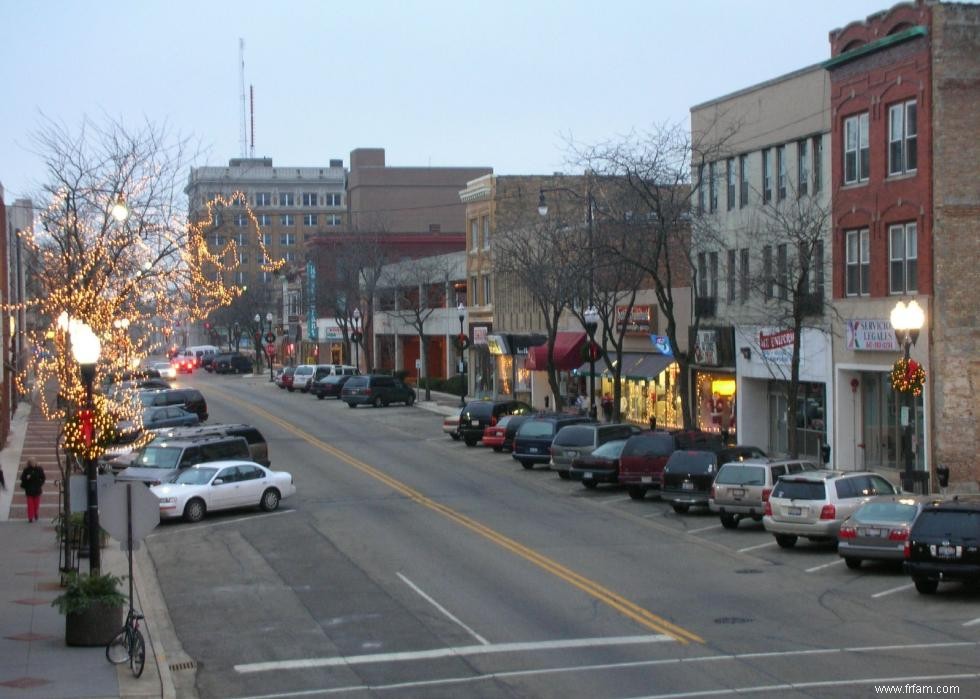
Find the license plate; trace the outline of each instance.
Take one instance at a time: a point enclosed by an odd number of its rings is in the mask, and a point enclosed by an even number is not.
[[[653,478],[648,476],[645,476],[641,477],[641,483],[652,483]]]
[[[793,516],[798,516],[802,515],[802,508],[798,507],[789,507],[787,510],[788,515]]]
[[[586,480],[590,480],[594,477],[593,476],[592,472],[585,472],[583,475],[583,479]]]
[[[880,537],[882,534],[882,530],[878,528],[866,528],[865,535],[869,537]]]
[[[478,419],[474,419],[472,420],[471,421],[471,425],[474,426],[479,426],[480,423]]]
[[[931,546],[930,548],[934,549],[933,554],[935,557],[944,558],[961,558],[961,547],[949,545],[941,545],[939,546]]]
[[[746,492],[744,488],[729,488],[729,494],[733,497],[739,499],[743,497]]]
[[[539,451],[537,447],[529,447],[528,451],[531,453],[538,453],[538,451]]]
[[[691,482],[683,482],[681,486],[682,490],[693,490],[695,485]]]

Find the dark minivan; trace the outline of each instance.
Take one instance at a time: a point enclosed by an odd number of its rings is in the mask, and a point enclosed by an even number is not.
[[[939,582],[957,581],[974,585],[980,583],[980,498],[973,496],[953,499],[924,506],[912,526],[905,552],[905,566],[920,594],[932,594],[936,592]]]
[[[675,512],[686,513],[692,505],[708,507],[709,503],[711,488],[718,471],[718,453],[711,451],[676,450],[668,459],[663,472],[663,481],[661,491],[662,500],[670,502]]]
[[[538,415],[527,420],[521,425],[515,436],[513,444],[512,458],[518,461],[526,469],[532,469],[535,464],[548,464],[551,460],[551,447],[553,439],[560,429],[568,425],[590,422],[588,417],[565,414],[551,414],[547,415]]]
[[[407,406],[413,406],[416,396],[414,390],[409,386],[400,380],[388,375],[367,375],[365,376],[353,376],[344,385],[341,392],[341,399],[346,402],[350,408],[355,408],[359,405],[371,405],[377,408],[386,406],[392,403],[403,403]]]
[[[460,416],[459,427],[459,434],[467,446],[473,447],[481,440],[486,427],[495,425],[500,418],[506,415],[519,414],[527,414],[532,412],[532,407],[523,402],[514,400],[475,400],[467,403]]]

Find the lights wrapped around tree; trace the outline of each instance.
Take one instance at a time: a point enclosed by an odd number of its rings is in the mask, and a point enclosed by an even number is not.
[[[907,360],[903,358],[895,361],[890,377],[893,390],[899,393],[910,393],[914,396],[921,396],[923,386],[926,381],[926,373],[921,364],[911,359]]]

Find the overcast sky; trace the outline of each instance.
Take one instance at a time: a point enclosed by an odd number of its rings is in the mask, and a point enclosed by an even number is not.
[[[199,164],[223,165],[240,154],[241,105],[239,38],[245,39],[245,82],[255,88],[255,155],[272,157],[277,166],[318,166],[340,157],[346,166],[355,147],[385,147],[389,166],[491,166],[498,174],[539,174],[568,169],[566,138],[587,145],[662,123],[688,123],[690,106],[827,59],[829,31],[895,4],[886,0],[604,0],[550,0],[276,1],[172,0],[109,1],[0,0],[2,95],[0,99],[0,178],[7,201],[33,193],[44,175],[30,142],[41,113],[76,128],[84,115],[103,121],[107,115],[134,124],[146,118],[199,141],[207,149]]]

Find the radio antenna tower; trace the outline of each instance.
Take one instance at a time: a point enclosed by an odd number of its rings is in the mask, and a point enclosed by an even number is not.
[[[240,154],[242,158],[247,158],[247,106],[245,88],[245,72],[244,51],[245,43],[243,38],[239,38],[240,89],[241,109],[240,140]]]
[[[254,85],[249,85],[250,93],[250,105],[251,127],[251,133],[249,153],[250,158],[255,158],[255,112],[254,105],[255,101],[254,96]]]

